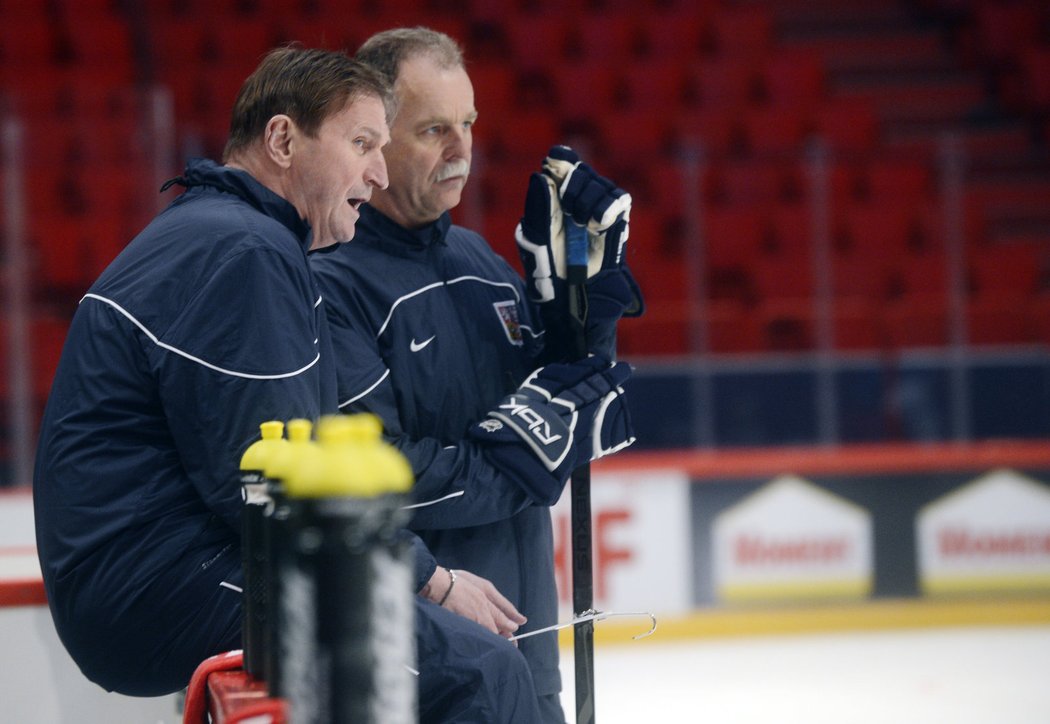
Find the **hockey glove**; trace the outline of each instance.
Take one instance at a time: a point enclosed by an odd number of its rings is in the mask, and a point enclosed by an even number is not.
[[[572,470],[579,465],[627,447],[635,440],[622,384],[631,374],[630,366],[622,363],[610,363],[604,358],[593,356],[571,364],[555,363],[536,369],[515,392],[508,396],[480,422],[470,428],[470,437],[483,445],[483,453],[490,462],[520,485],[534,502],[543,506],[556,503]]]
[[[600,176],[571,149],[565,146],[553,146],[543,164],[543,172],[557,184],[562,212],[570,217],[577,226],[586,227],[588,239],[587,278],[593,277],[601,270],[619,269],[623,266],[625,248],[629,235],[629,220],[632,203],[631,195],[619,188],[610,180]],[[565,269],[559,269],[559,277],[566,277]]]
[[[568,223],[586,228],[587,242],[586,288],[588,303],[586,327],[590,351],[611,356],[616,323],[621,316],[639,316],[643,310],[642,294],[624,262],[631,206],[631,196],[580,161],[576,153],[565,146],[554,146],[545,160],[542,173],[531,174],[526,197],[524,214],[516,230],[516,237],[531,298],[541,304],[548,327],[553,331],[565,326],[563,310],[550,309],[546,304],[557,299],[566,299],[569,270],[567,259]]]

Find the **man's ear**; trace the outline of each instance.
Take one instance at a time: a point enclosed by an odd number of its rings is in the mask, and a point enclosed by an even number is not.
[[[291,165],[292,147],[292,140],[298,132],[298,128],[292,119],[284,114],[279,114],[272,117],[266,125],[264,136],[264,147],[268,157],[281,168],[287,168]]]

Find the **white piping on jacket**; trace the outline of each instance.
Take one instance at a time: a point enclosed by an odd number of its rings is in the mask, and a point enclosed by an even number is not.
[[[300,369],[291,372],[268,375],[263,375],[240,372],[219,367],[194,356],[186,352],[161,341],[137,319],[121,306],[112,300],[89,292],[81,300],[92,298],[109,305],[118,311],[136,326],[155,344],[163,349],[167,350],[212,370],[235,377],[263,380],[288,378],[297,376],[314,366],[320,358],[319,352],[312,361]]]

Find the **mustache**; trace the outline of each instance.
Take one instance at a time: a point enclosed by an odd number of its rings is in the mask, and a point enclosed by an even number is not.
[[[468,161],[464,159],[460,159],[449,163],[439,169],[437,175],[436,180],[439,182],[455,177],[468,175],[470,169],[470,165]]]

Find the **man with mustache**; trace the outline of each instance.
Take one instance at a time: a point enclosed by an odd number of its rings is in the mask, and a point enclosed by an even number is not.
[[[236,466],[264,420],[312,419],[337,411],[335,373],[322,297],[308,267],[307,252],[353,238],[363,203],[388,183],[382,148],[388,141],[393,102],[389,84],[380,74],[341,53],[291,47],[273,50],[245,82],[235,104],[223,164],[196,158],[174,182],[187,189],[128,245],[88,290],[73,319],[42,423],[34,480],[37,545],[49,604],[61,640],[86,676],[106,689],[136,696],[157,696],[184,689],[197,665],[208,656],[241,647],[241,493]],[[420,721],[444,721],[451,714],[471,721],[534,722],[535,696],[528,668],[519,653],[494,634],[416,596]],[[465,573],[453,595],[483,610],[498,609],[501,600],[489,582]],[[434,599],[452,598],[441,570],[441,591],[431,591],[435,562],[419,543],[414,585]],[[499,618],[501,628],[514,629],[516,622]]]
[[[417,478],[415,513],[410,525],[447,569],[450,583],[463,567],[487,577],[529,620],[519,633],[556,624],[557,609],[550,507],[555,503],[575,463],[592,458],[591,434],[605,453],[633,442],[619,385],[630,371],[598,356],[573,365],[559,362],[534,369],[557,357],[544,347],[543,324],[520,276],[476,233],[450,223],[449,210],[458,205],[470,168],[473,125],[477,117],[472,87],[459,46],[450,37],[423,27],[381,31],[363,44],[355,57],[381,73],[393,83],[399,107],[385,154],[391,183],[364,206],[354,242],[311,256],[311,265],[325,296],[337,362],[340,408],[345,412],[372,411],[384,421],[385,433],[410,460]],[[564,723],[556,633],[550,631],[518,642],[533,674],[542,721]],[[572,400],[571,428],[563,426],[556,408],[563,398]],[[474,614],[450,599],[445,605],[471,618]],[[571,450],[556,447],[567,439],[585,442]],[[512,434],[516,414],[530,421]],[[613,434],[600,419],[620,423]],[[599,403],[606,415],[594,415]]]

